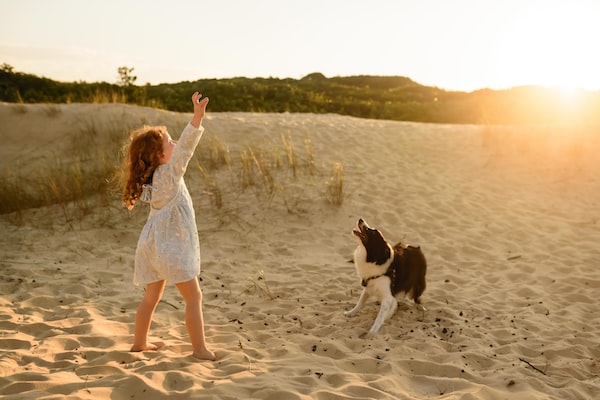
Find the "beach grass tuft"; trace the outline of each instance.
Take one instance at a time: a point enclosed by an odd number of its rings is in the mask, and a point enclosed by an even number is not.
[[[104,204],[120,204],[119,179],[122,151],[130,130],[147,120],[134,121],[131,115],[124,114],[102,120],[92,117],[79,117],[74,127],[75,139],[47,152],[24,170],[19,165],[25,163],[23,159],[6,167],[0,179],[0,214],[14,214],[17,222],[26,210],[59,204],[66,220],[75,220],[89,213],[98,199]],[[318,166],[311,138],[307,135],[303,140],[304,152],[297,154],[293,136],[281,133],[278,141],[253,140],[239,151],[232,152],[220,137],[213,133],[202,141],[195,155],[195,168],[199,173],[203,194],[210,198],[210,204],[216,209],[222,209],[230,197],[238,196],[251,187],[258,198],[265,196],[266,201],[259,201],[258,206],[266,206],[278,196],[287,205],[296,197],[303,195],[302,185],[314,185],[314,176],[325,175]],[[335,163],[331,178],[327,181],[326,198],[331,205],[341,206],[343,202],[343,168],[341,163]],[[65,112],[60,105],[50,105],[42,109],[41,114],[48,118],[56,118]],[[170,129],[176,129],[180,122],[172,120],[168,124]],[[99,96],[96,101],[111,101],[115,99]],[[17,104],[24,112],[28,112],[28,105]],[[287,194],[291,184],[294,188]]]
[[[328,182],[327,189],[327,199],[331,205],[341,206],[344,200],[344,173],[343,166],[341,162],[336,162],[333,167],[331,176]]]

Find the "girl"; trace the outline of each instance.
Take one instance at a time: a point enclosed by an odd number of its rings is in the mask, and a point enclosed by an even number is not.
[[[202,307],[202,295],[197,278],[200,271],[200,255],[197,229],[192,201],[183,178],[184,173],[204,130],[201,125],[209,99],[196,92],[192,96],[194,111],[191,121],[184,129],[178,142],[173,141],[164,126],[144,126],[131,134],[125,161],[126,180],[123,196],[123,204],[131,210],[139,199],[150,204],[149,217],[140,235],[135,255],[134,283],[146,285],[145,294],[136,311],[134,341],[131,351],[157,350],[160,345],[148,342],[148,333],[154,311],[161,297],[167,280],[173,282],[182,294],[186,304],[185,321],[191,341],[194,357],[205,360],[216,360],[215,354],[206,347]]]

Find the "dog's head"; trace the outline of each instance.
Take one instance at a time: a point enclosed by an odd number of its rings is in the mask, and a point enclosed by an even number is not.
[[[381,265],[385,264],[390,258],[392,256],[392,252],[391,248],[382,234],[379,230],[371,228],[362,218],[358,220],[357,228],[353,230],[353,235],[357,237],[359,241],[359,245],[364,247],[366,254],[366,261]]]

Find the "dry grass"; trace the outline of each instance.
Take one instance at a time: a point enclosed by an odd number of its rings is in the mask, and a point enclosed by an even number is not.
[[[286,156],[287,156],[288,164],[293,173],[293,177],[296,178],[297,176],[297,163],[295,150],[293,142],[290,136],[286,137],[282,132],[281,138],[284,148]]]
[[[206,169],[197,161],[196,166],[207,188],[204,192],[204,194],[209,195],[212,200],[213,205],[218,209],[221,209],[223,206],[223,198],[222,193],[216,181],[211,177]]]
[[[112,121],[105,127],[99,128],[92,119],[84,119],[79,122],[75,128],[74,140],[61,140],[62,143],[45,143],[50,147],[46,155],[40,156],[33,163],[26,155],[12,163],[8,163],[2,172],[0,180],[0,214],[15,214],[14,220],[20,221],[23,211],[29,209],[61,204],[66,221],[76,219],[90,212],[93,205],[99,198],[105,204],[113,194],[113,181],[118,163],[118,155],[124,135],[127,135],[127,130],[122,121]],[[46,106],[43,112],[47,118],[55,118],[62,113],[59,105]]]
[[[250,155],[254,164],[256,173],[261,179],[265,191],[269,196],[273,195],[275,188],[275,180],[272,168],[267,156],[264,150],[260,149],[258,151],[254,151],[250,150]]]
[[[206,168],[213,170],[223,167],[232,168],[232,159],[230,149],[220,138],[213,136],[202,137],[202,144],[197,148],[196,152],[197,158],[202,159],[202,164],[206,166]]]
[[[266,278],[263,270],[258,270],[256,277],[248,277],[247,280],[251,284],[245,289],[243,293],[253,295],[258,295],[273,300],[277,298],[277,295],[272,291]]]
[[[310,136],[311,135],[307,135],[304,140],[304,146],[306,153],[307,158],[306,161],[306,165],[308,170],[311,175],[315,174],[317,170],[314,155],[314,150],[312,144],[312,140]]]
[[[20,104],[18,103],[11,106],[14,113],[19,114],[23,114],[27,113],[27,108],[24,104]]]
[[[25,210],[60,204],[66,222],[76,220],[90,213],[97,204],[111,204],[118,208],[120,196],[117,183],[121,162],[119,155],[131,129],[149,121],[133,121],[130,116],[124,114],[111,120],[100,120],[87,116],[80,119],[75,127],[75,140],[68,141],[62,150],[49,151],[47,155],[23,169],[21,164],[29,163],[26,157],[4,169],[0,178],[0,214],[12,214],[14,221],[20,221]],[[305,152],[299,156],[291,136],[280,134],[280,142],[253,142],[234,154],[220,138],[213,134],[204,138],[195,155],[195,165],[203,186],[202,194],[210,198],[210,204],[219,211],[228,205],[228,210],[235,209],[236,197],[251,187],[257,197],[257,206],[267,206],[277,197],[287,204],[294,200],[289,197],[303,196],[306,191],[300,188],[304,185],[313,185],[314,176],[323,175],[317,166],[311,139],[308,135],[303,142]],[[327,202],[340,207],[343,201],[343,167],[336,162],[333,175],[327,184]],[[41,113],[52,120],[64,114],[60,105],[48,105]],[[181,121],[164,121],[170,130],[176,130],[181,125]],[[119,100],[98,94],[96,102]],[[17,105],[19,114],[28,112],[27,105]],[[293,193],[286,192],[292,178],[295,187]],[[266,200],[259,200],[264,195]]]
[[[97,89],[94,93],[90,95],[88,102],[95,104],[112,103],[121,103],[125,104],[127,101],[127,97],[123,92],[112,90],[103,90]]]
[[[331,176],[328,182],[327,189],[327,199],[331,205],[341,206],[343,202],[344,198],[344,172],[342,163],[336,162],[333,167]]]
[[[281,135],[281,147],[276,143],[255,143],[248,145],[236,155],[228,155],[234,159],[239,160],[237,174],[239,188],[243,191],[252,187],[266,194],[270,200],[278,193],[284,192],[290,180],[290,172],[293,181],[297,183],[302,176],[312,176],[318,174],[312,143],[310,137],[305,138],[304,143],[306,152],[304,160],[297,155],[291,136]],[[282,162],[282,154],[285,161]]]
[[[48,104],[45,108],[45,112],[47,116],[51,118],[56,117],[61,114],[62,110],[60,106],[61,105],[53,104]]]

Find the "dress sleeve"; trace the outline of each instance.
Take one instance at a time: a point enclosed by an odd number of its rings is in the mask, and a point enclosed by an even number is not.
[[[176,180],[180,179],[185,174],[188,164],[192,157],[202,135],[204,131],[203,127],[196,128],[189,123],[188,124],[181,134],[173,150],[173,154],[169,164],[173,178]]]

